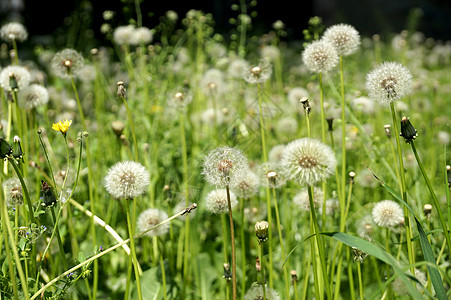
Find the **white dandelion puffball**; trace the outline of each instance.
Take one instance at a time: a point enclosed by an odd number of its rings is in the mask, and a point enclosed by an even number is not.
[[[46,104],[49,100],[49,95],[48,91],[45,87],[38,84],[32,84],[27,86],[22,90],[20,91],[19,98],[19,105],[24,108],[29,109],[35,108]]]
[[[110,168],[104,180],[106,189],[114,198],[118,199],[122,198],[131,199],[140,195],[143,194],[150,182],[150,175],[146,168],[139,163],[131,161],[126,161],[117,163]]]
[[[11,87],[11,77],[13,77],[17,83],[17,88],[20,90],[25,87],[29,85],[31,79],[31,75],[27,68],[21,66],[11,65],[2,69],[0,75],[0,84],[3,89],[7,91],[11,91],[15,87]]]
[[[264,296],[263,289],[262,285],[257,283],[258,284],[253,284],[251,288],[247,291],[244,297],[245,300],[257,300],[264,299]],[[265,285],[265,289],[266,299],[269,300],[279,300],[280,298],[279,294],[273,289],[272,290],[269,286]]]
[[[233,186],[237,184],[242,180],[248,169],[248,165],[247,158],[242,154],[240,150],[226,146],[211,150],[204,159],[203,170],[202,174],[205,176],[205,180],[211,184],[223,188]]]
[[[302,189],[301,191],[296,194],[293,198],[293,203],[302,210],[305,211],[309,211],[310,209],[310,202],[309,198],[308,191],[307,189]],[[321,189],[314,187],[313,192],[313,203],[315,208],[319,208],[321,207],[324,195],[323,191]]]
[[[159,209],[151,208],[144,211],[138,216],[137,223],[137,228],[140,233],[144,232],[160,223],[165,220],[168,219],[168,215],[163,211]],[[152,230],[147,232],[145,235],[149,237],[165,235],[169,231],[170,223],[168,222]]]
[[[227,193],[226,189],[215,189],[217,190],[213,190],[207,194],[206,199],[206,206],[207,210],[215,214],[218,214],[228,212],[228,206]],[[238,203],[236,196],[233,192],[229,192],[231,206],[232,210]]]
[[[371,71],[367,76],[366,83],[366,88],[370,98],[383,104],[387,104],[396,101],[411,92],[412,88],[412,76],[409,70],[401,64],[396,62],[384,62]]]
[[[333,44],[337,51],[339,55],[347,56],[356,52],[360,44],[360,36],[357,30],[353,26],[346,24],[338,24],[330,27],[326,29],[322,38],[323,39]]]
[[[28,36],[28,33],[26,29],[21,23],[15,22],[11,22],[2,26],[0,30],[0,35],[2,39],[2,40],[10,42],[15,41],[19,41],[21,42],[26,40]]]
[[[400,205],[394,201],[390,200],[384,200],[377,203],[374,207],[372,211],[373,220],[378,226],[385,227],[391,227],[395,226],[399,224],[404,220],[404,216],[403,211]]]
[[[282,167],[288,172],[290,178],[298,181],[302,184],[312,185],[319,181],[324,180],[334,173],[336,164],[336,160],[335,155],[332,149],[318,140],[309,138],[301,138],[287,144],[284,150],[281,163]]]
[[[302,58],[303,62],[308,69],[313,72],[321,73],[327,72],[333,69],[337,65],[339,61],[339,57],[337,51],[332,43],[323,40],[319,40],[311,43],[306,46],[302,54]]]
[[[237,197],[244,199],[248,199],[252,197],[257,194],[259,187],[260,182],[259,181],[259,177],[253,172],[249,170],[248,170],[243,177],[242,180],[231,186],[231,190],[235,193]]]
[[[59,77],[64,78],[68,78],[73,75],[78,75],[78,74],[84,65],[84,59],[82,55],[74,49],[67,48],[63,50],[56,53],[53,58],[51,62],[51,68],[54,74]]]

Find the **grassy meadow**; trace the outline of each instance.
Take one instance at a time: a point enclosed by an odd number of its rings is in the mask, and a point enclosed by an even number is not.
[[[143,27],[141,14],[129,24],[113,27],[114,12],[105,11],[102,31],[108,43],[93,49],[61,48],[37,45],[30,49],[22,49],[23,42],[31,38],[20,24],[1,24],[1,123],[0,142],[1,172],[0,299],[247,299],[449,299],[451,280],[451,209],[450,191],[451,41],[437,41],[412,28],[386,35],[363,36],[350,24],[340,27],[326,27],[318,17],[312,17],[301,41],[286,41],[284,23],[275,21],[270,32],[258,36],[252,33],[252,17],[242,13],[232,21],[234,28],[227,37],[216,32],[212,15],[193,9],[182,17],[169,10],[154,29]]]

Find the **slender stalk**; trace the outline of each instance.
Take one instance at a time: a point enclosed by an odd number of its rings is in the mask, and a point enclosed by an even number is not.
[[[393,122],[394,129],[396,140],[398,156],[398,161],[400,173],[401,183],[401,190],[402,198],[407,204],[407,195],[404,169],[402,153],[399,135],[398,124],[395,110],[393,101],[390,105]],[[413,249],[413,244],[411,240],[412,236],[412,230],[410,224],[410,215],[408,212],[407,207],[404,206],[405,224],[406,234],[406,238],[408,253],[409,263],[411,267],[409,268],[414,275],[414,267],[415,259]]]
[[[25,200],[27,204],[29,212],[29,221],[32,223],[36,223],[33,207],[30,199],[29,192],[24,180],[21,172],[18,166],[16,159],[13,157],[8,157],[8,162],[9,160],[10,165],[12,165],[15,172],[17,176],[21,183],[21,185]]]
[[[322,75],[321,71],[318,75],[319,84],[320,92],[320,103],[321,123],[321,138],[323,143],[325,143],[326,139],[326,127],[325,122],[326,122],[325,118],[324,105],[324,93],[323,84]]]
[[[445,222],[442,210],[441,210],[439,202],[431,183],[422,163],[417,151],[413,139],[410,143],[410,144],[418,165],[425,181],[429,191],[434,203],[436,210],[437,211],[442,228],[445,235],[449,253],[451,254],[451,243],[449,234],[446,222]]]
[[[6,244],[8,243],[7,239],[9,238],[9,242],[11,246],[11,250],[13,253],[15,263],[15,267],[20,279],[21,285],[25,299],[27,300],[29,299],[28,284],[27,278],[25,277],[20,259],[14,239],[14,234],[10,222],[8,215],[6,204],[3,198],[3,193],[0,193],[0,199],[1,211],[3,230],[7,232],[7,236],[5,236],[5,247],[10,245]],[[10,267],[12,264],[11,258],[9,259]],[[8,247],[5,250],[9,253]],[[17,289],[15,293],[17,295]],[[0,183],[1,186],[1,180]]]
[[[341,190],[343,194],[343,200],[344,198],[344,194],[346,182],[346,136],[345,105],[345,99],[344,78],[343,61],[343,57],[344,56],[340,55],[340,80],[341,90],[340,88],[341,94],[340,92],[341,98],[341,104],[342,134],[342,159],[341,186]]]
[[[286,257],[286,253],[284,247],[283,237],[282,235],[280,218],[279,214],[278,205],[276,197],[275,189],[274,187],[272,188],[273,194],[274,206],[275,210],[277,227],[282,255],[282,259],[285,263]],[[288,299],[290,298],[289,277],[288,270],[287,266],[283,266],[283,270],[285,279],[285,286],[286,298]]]
[[[127,223],[129,232],[130,240],[131,255],[133,263],[134,270],[136,282],[136,286],[139,300],[142,300],[142,293],[141,289],[140,276],[137,262],[134,239],[134,234],[133,227],[131,222],[132,222],[130,211],[129,202],[134,200],[132,199],[127,199],[126,202],[125,206],[127,218]]]
[[[240,197],[240,224],[241,224],[240,228],[241,248],[241,253],[242,271],[242,275],[243,273],[241,280],[242,299],[244,299],[244,293],[246,285],[246,278],[245,273],[246,275],[246,249],[245,232],[244,227],[245,229],[244,208],[244,199]]]
[[[259,242],[259,259],[261,270],[261,284],[263,292],[263,300],[266,300],[266,282],[264,265],[263,248],[263,242]]]
[[[319,235],[319,230],[317,220],[313,198],[313,186],[309,185],[308,190],[310,208],[311,216],[311,223],[313,223],[313,230],[314,228],[313,234],[315,234],[315,239],[317,244],[318,252],[320,258],[321,270],[324,283],[326,291],[327,299],[332,299],[332,296],[330,288],[329,279],[327,275],[327,270],[325,261],[324,250],[324,246],[321,239]]]
[[[62,263],[64,269],[67,269],[67,263],[65,255],[64,248],[60,234],[58,226],[58,223],[56,223],[57,219],[55,212],[54,207],[51,207],[50,210],[52,218],[54,225],[54,230],[56,234],[58,244]]]
[[[357,262],[358,281],[359,286],[359,290],[360,300],[363,300],[364,298],[364,292],[363,283],[362,279],[361,266],[360,262]]]
[[[124,245],[131,242],[131,238],[127,239],[122,242],[118,243],[111,247],[91,257],[90,258],[59,275],[50,281],[35,293],[29,300],[33,300],[41,296],[41,294],[51,286],[69,274],[107,254]],[[154,226],[148,229],[133,237],[134,239],[138,239],[142,237],[147,233],[165,224],[182,215],[189,213],[198,206],[194,203],[185,209]]]
[[[228,244],[227,239],[227,230],[226,219],[224,214],[221,214],[221,220],[223,236],[222,238],[223,242],[224,262],[225,263],[227,264],[229,260],[228,257],[227,248]],[[227,280],[225,281],[226,285],[226,298],[227,300],[230,299],[230,294],[228,281]]]
[[[235,300],[237,299],[237,292],[236,273],[236,261],[235,244],[234,231],[234,227],[233,220],[231,203],[230,198],[230,194],[229,187],[227,184],[226,188],[228,207],[229,218],[230,226],[231,237],[232,255],[232,299]]]
[[[268,232],[268,237],[269,267],[269,287],[273,287],[273,259],[272,236],[272,212],[270,190],[268,185],[266,189],[267,216],[269,225]],[[262,93],[260,84],[257,84],[258,92],[259,117],[261,138],[262,150],[262,158],[264,163],[268,162],[266,147],[265,131],[263,117],[262,104],[261,93]]]

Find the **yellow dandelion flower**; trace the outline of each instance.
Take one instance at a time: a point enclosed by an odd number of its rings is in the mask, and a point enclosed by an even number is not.
[[[72,123],[72,120],[67,120],[67,119],[63,121],[59,121],[58,123],[54,123],[52,126],[52,129],[56,131],[58,131],[65,135]]]

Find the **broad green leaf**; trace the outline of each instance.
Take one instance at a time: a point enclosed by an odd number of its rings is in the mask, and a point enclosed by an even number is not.
[[[391,266],[394,270],[399,279],[403,282],[407,289],[409,293],[413,298],[418,300],[423,299],[423,297],[416,288],[411,282],[406,274],[402,271],[401,267],[395,258],[390,254],[385,251],[379,247],[373,244],[368,241],[358,237],[352,236],[348,234],[339,232],[334,232],[330,233],[321,233],[331,237],[351,247],[354,247],[363,251],[370,255],[375,257]]]

